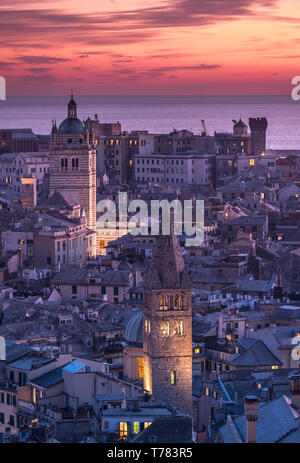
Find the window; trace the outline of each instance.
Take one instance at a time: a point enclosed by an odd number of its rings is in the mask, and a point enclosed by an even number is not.
[[[176,385],[176,373],[175,371],[171,371],[171,383],[172,385]]]
[[[46,259],[47,263],[47,265],[51,265],[51,257],[47,257]]]
[[[108,421],[104,421],[104,429],[107,429],[105,430],[109,429],[109,422]]]
[[[77,294],[77,285],[72,285],[72,294]]]
[[[161,337],[168,337],[169,335],[169,322],[161,322]]]
[[[106,294],[106,287],[104,286],[102,287],[101,288],[101,294],[104,295]]]
[[[183,321],[175,321],[174,324],[174,333],[178,336],[183,336],[184,333],[183,328]]]
[[[5,423],[4,418],[5,420],[4,413],[0,413],[0,423],[4,424]]]
[[[255,161],[252,157],[249,162],[250,167],[251,166],[254,166],[255,165]]]
[[[19,386],[25,386],[27,381],[27,377],[25,373],[19,372]]]
[[[127,434],[128,430],[127,432],[128,427],[127,426],[127,422],[119,422],[119,433],[120,437],[125,438],[127,438]]]
[[[11,426],[14,426],[14,420],[15,422],[14,418],[14,417],[15,416],[11,415],[10,416],[8,424]]]
[[[160,310],[168,310],[168,296],[160,296]]]
[[[144,429],[145,429],[153,423],[151,422],[144,422]]]
[[[10,381],[14,382],[14,372],[12,369],[9,374],[9,377]]]
[[[138,434],[140,431],[140,423],[138,422],[134,422],[134,434]]]
[[[116,297],[119,293],[119,288],[118,287],[114,287],[114,294]]]
[[[79,166],[79,159],[77,158],[73,158],[72,161],[72,170],[78,170]]]
[[[140,378],[140,379],[144,378],[144,359],[143,357],[139,357],[138,360],[138,378]]]
[[[150,334],[151,329],[150,326],[150,321],[146,319],[145,320],[145,332],[149,334]]]
[[[61,169],[63,170],[67,170],[68,168],[68,159],[66,158],[62,158],[61,161]]]

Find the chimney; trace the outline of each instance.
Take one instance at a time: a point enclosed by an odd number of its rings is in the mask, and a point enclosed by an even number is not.
[[[291,375],[290,378],[290,382],[291,400],[291,404],[298,412],[300,409],[300,372],[297,374]]]
[[[260,411],[259,406],[259,401],[257,397],[255,396],[246,396],[245,399],[245,414],[247,422],[246,437],[246,443],[256,443],[256,435],[257,419],[258,421]]]

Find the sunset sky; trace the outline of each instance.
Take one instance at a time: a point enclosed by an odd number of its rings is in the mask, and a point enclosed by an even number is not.
[[[31,1],[15,0],[1,0],[0,11],[0,41],[1,45],[0,74],[6,78],[8,95],[59,95],[69,93],[70,87],[74,88],[75,93],[84,95],[107,94],[289,94],[291,90],[291,78],[300,74],[300,0],[77,0],[35,0]]]

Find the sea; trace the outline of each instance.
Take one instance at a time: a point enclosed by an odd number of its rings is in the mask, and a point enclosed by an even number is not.
[[[179,130],[186,129],[198,133],[202,133],[202,124],[200,120],[204,120],[208,134],[213,135],[215,131],[220,132],[232,132],[233,121],[241,118],[247,125],[249,117],[266,117],[269,124],[267,132],[267,149],[300,150],[300,101],[296,102],[289,96],[194,96],[190,95],[146,96],[74,96],[78,106],[78,117],[83,120],[89,116],[93,118],[96,113],[101,122],[114,122],[119,121],[122,125],[122,130],[130,131],[135,130],[146,130],[157,133],[167,133],[175,129]],[[55,119],[58,125],[66,116],[67,106],[70,96],[8,96],[6,101],[0,101],[0,128],[31,128],[36,134],[49,134],[51,130],[51,121]]]

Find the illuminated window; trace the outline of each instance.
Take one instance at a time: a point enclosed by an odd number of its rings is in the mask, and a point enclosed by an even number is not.
[[[228,166],[231,167],[232,167],[232,160],[228,160]]]
[[[161,337],[168,337],[169,335],[169,322],[161,322]]]
[[[197,354],[201,353],[200,352],[200,348],[196,348],[195,350],[194,348],[194,353]]]
[[[229,340],[230,342],[231,338],[231,335],[227,335],[226,337],[228,341]]]
[[[205,390],[205,394],[208,398],[210,395],[210,389],[206,387]]]
[[[299,194],[297,192],[296,194],[296,198],[299,198]]]
[[[260,383],[257,385],[258,389],[261,389],[261,384]]]
[[[261,154],[261,156],[265,156],[265,152],[263,151]]]
[[[254,166],[255,165],[255,161],[252,157],[249,162],[250,167],[251,166]]]
[[[144,429],[145,429],[153,423],[151,422],[144,422]]]
[[[35,405],[36,403],[36,390],[35,386],[32,390],[32,401]]]
[[[110,146],[113,146],[114,145],[114,141],[112,138],[110,141]]]
[[[146,319],[145,322],[145,332],[149,334],[150,334],[150,321]]]
[[[160,296],[160,310],[168,310],[168,296]]]
[[[239,352],[239,350],[237,346],[235,348],[235,353],[238,354]]]
[[[119,422],[119,433],[120,437],[125,438],[127,437],[128,430],[127,426],[127,422]]]
[[[184,333],[183,328],[183,322],[181,321],[175,321],[174,324],[174,333],[179,336],[183,336]]]
[[[244,141],[241,141],[241,146],[244,146]]]
[[[24,244],[24,239],[19,239],[18,242],[18,244]]]
[[[140,423],[138,422],[134,422],[134,434],[138,434],[140,431]]]
[[[138,358],[138,378],[144,378],[144,359],[145,358],[142,357]]]
[[[132,167],[133,163],[133,161],[131,159],[129,162],[130,167]]]
[[[171,371],[171,383],[172,385],[176,385],[176,373],[175,371]]]
[[[275,370],[279,369],[278,365],[274,365],[273,364],[272,369]]]
[[[164,310],[164,296],[160,296],[160,310]]]

